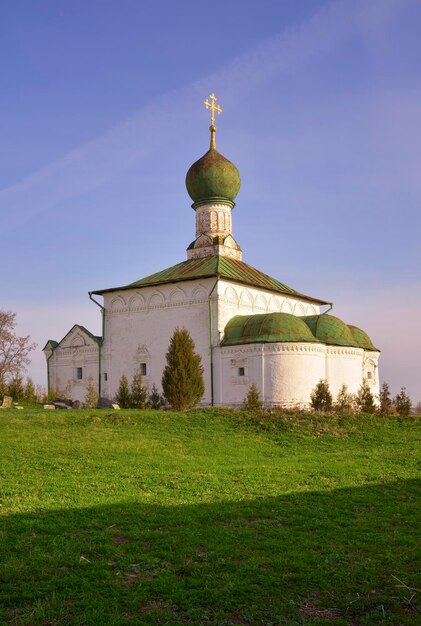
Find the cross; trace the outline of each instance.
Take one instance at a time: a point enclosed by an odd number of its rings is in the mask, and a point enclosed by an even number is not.
[[[211,101],[210,103],[208,99],[207,98],[204,102],[205,105],[207,109],[210,108],[211,110],[211,125],[214,126],[215,122],[215,111],[219,114],[223,111],[219,105],[215,105],[215,101],[218,100],[213,92],[209,97]]]

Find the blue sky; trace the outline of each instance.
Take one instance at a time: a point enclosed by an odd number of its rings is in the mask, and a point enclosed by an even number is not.
[[[209,117],[201,102],[214,90],[224,111],[218,120],[217,148],[238,166],[243,180],[233,217],[234,234],[244,251],[244,260],[298,290],[336,303],[332,313],[366,330],[381,349],[381,379],[390,382],[393,392],[406,385],[414,401],[421,400],[421,252],[421,157],[419,131],[421,124],[421,2],[414,0],[277,1],[219,0],[209,3],[136,0],[70,2],[17,0],[2,5],[0,25],[0,256],[1,308],[17,311],[20,332],[31,335],[39,345],[29,372],[38,382],[45,382],[45,365],[40,350],[48,338],[60,339],[76,321],[99,333],[100,322],[96,307],[88,300],[87,291],[127,283],[186,259],[186,247],[194,237],[194,215],[183,183],[187,168],[207,150]]]

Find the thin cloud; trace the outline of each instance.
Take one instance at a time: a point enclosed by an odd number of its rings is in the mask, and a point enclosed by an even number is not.
[[[224,93],[224,102],[228,107],[239,102],[245,95],[276,75],[293,72],[315,56],[330,49],[356,27],[356,20],[360,10],[360,3],[333,2],[325,7],[302,25],[283,31],[251,51],[236,58],[220,70],[182,89],[171,92],[149,104],[132,117],[100,136],[78,147],[14,185],[0,191],[1,233],[10,230],[69,198],[82,194],[117,176],[119,172],[139,164],[165,142],[173,141],[181,125],[186,125],[196,113],[193,108],[185,107],[186,102],[196,103],[210,89],[218,89]],[[389,2],[388,6],[396,10],[396,3]]]

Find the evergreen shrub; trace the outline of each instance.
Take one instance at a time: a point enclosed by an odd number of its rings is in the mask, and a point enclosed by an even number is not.
[[[203,396],[204,391],[203,368],[201,364],[201,357],[195,351],[195,344],[188,331],[184,328],[176,328],[170,341],[168,350],[166,354],[166,365],[164,369],[162,380],[162,385],[164,396],[172,408],[179,411],[190,409],[199,403]]]
[[[311,393],[311,406],[313,410],[327,412],[332,410],[333,400],[329,387],[327,380],[321,379]]]

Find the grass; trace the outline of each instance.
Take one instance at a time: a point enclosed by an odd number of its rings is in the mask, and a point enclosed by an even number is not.
[[[258,418],[237,411],[207,409],[184,413],[124,410],[117,412],[102,410],[44,411],[32,406],[23,411],[9,410],[0,412],[1,461],[0,466],[0,624],[87,625],[120,624],[262,625],[329,624],[335,625],[416,624],[420,622],[416,560],[419,522],[419,420],[415,418],[341,417],[271,414]]]

